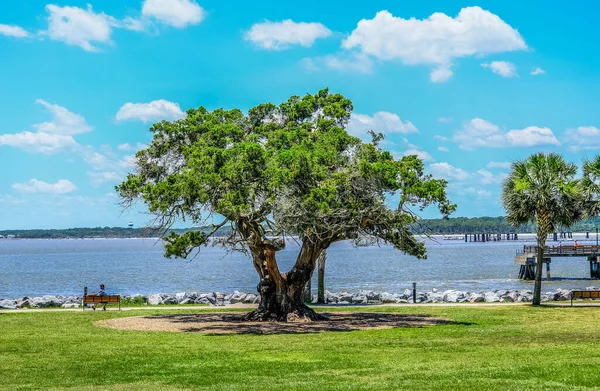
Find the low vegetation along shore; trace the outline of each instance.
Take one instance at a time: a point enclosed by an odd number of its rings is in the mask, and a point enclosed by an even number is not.
[[[0,313],[0,374],[0,389],[45,390],[245,390],[249,389],[274,390],[507,390],[571,390],[594,389],[600,384],[600,354],[597,347],[600,342],[600,323],[589,321],[597,316],[597,308],[541,306],[426,307],[336,307],[333,311],[371,311],[401,314],[428,315],[450,319],[455,323],[419,328],[398,328],[340,332],[264,335],[212,335],[190,332],[152,332],[117,330],[97,326],[97,322],[131,316],[131,312],[112,311]],[[195,314],[210,312],[195,310],[142,310],[135,315]],[[332,308],[317,309],[331,312]]]
[[[122,306],[163,305],[191,305],[191,304],[216,306],[234,304],[258,304],[261,298],[255,294],[236,291],[231,293],[210,292],[206,293],[190,292],[182,292],[174,294],[162,293],[150,295],[122,295]],[[532,290],[499,290],[484,292],[471,292],[455,290],[449,290],[441,291],[435,290],[424,292],[417,292],[415,299],[418,304],[435,303],[467,303],[532,302]],[[402,293],[375,292],[362,290],[356,293],[341,292],[335,293],[325,290],[325,304],[357,305],[376,304],[400,304],[413,303],[413,292],[407,289]],[[82,296],[46,295],[45,296],[4,299],[0,298],[0,309],[47,308],[76,308],[80,307]],[[570,300],[570,291],[560,288],[553,291],[548,291],[542,294],[542,301],[546,302]],[[597,290],[597,287],[588,287],[587,290]],[[317,296],[313,296],[313,303],[317,303]]]

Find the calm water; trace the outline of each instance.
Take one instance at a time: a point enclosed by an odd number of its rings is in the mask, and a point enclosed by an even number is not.
[[[234,290],[254,292],[258,279],[250,260],[240,253],[228,254],[220,248],[207,247],[192,261],[164,258],[161,244],[154,239],[141,239],[115,240],[0,240],[0,297],[16,297],[49,294],[81,294],[84,286],[95,289],[102,281],[109,291],[125,294],[189,291],[213,291],[230,292]],[[531,289],[533,283],[516,280],[519,266],[514,265],[515,250],[522,248],[523,243],[465,243],[458,240],[427,244],[429,256],[428,260],[417,260],[387,247],[354,247],[345,241],[330,247],[326,269],[326,288],[332,291],[368,289],[378,291],[401,292],[417,281],[419,290],[452,289],[475,291],[502,289]],[[544,283],[544,291],[559,288],[572,288],[600,285],[584,278],[589,276],[589,264],[585,258],[555,258],[551,264],[553,277],[567,278]],[[291,243],[286,249],[278,253],[280,268],[287,271],[293,264],[298,248]]]

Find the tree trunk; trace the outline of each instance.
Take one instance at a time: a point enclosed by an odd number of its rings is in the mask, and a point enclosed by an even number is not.
[[[551,228],[550,213],[543,210],[538,213],[537,218],[538,229],[537,232],[537,244],[538,248],[536,260],[536,269],[532,305],[537,306],[541,305],[541,296],[542,276],[544,256],[544,249],[548,233],[551,232]]]
[[[255,266],[259,272],[260,281],[257,288],[261,298],[258,308],[245,316],[245,320],[258,321],[306,322],[323,319],[323,316],[318,314],[304,303],[304,291],[306,283],[311,277],[314,270],[317,258],[323,250],[321,246],[304,242],[295,265],[289,273],[280,273],[278,267],[275,256],[276,250],[266,244],[264,251],[264,256],[259,256],[258,261],[263,263],[259,266],[255,257]]]
[[[327,256],[326,250],[321,252],[321,253],[318,259],[318,289],[317,287],[318,294],[318,298],[317,302],[321,304],[325,304],[325,267]]]

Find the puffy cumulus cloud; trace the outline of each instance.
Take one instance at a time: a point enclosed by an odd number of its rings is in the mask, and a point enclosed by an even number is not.
[[[568,145],[568,149],[574,152],[582,150],[591,150],[600,149],[600,129],[593,126],[582,126],[575,129],[567,129],[563,135],[563,142]]]
[[[34,153],[53,154],[64,151],[70,151],[77,150],[81,147],[72,136],[76,134],[88,132],[93,129],[82,116],[71,112],[64,107],[39,99],[35,101],[46,108],[52,115],[52,120],[38,124],[33,125],[37,132],[32,132],[26,131],[14,134],[0,134],[0,146],[4,145],[19,148]]]
[[[493,61],[490,63],[482,63],[481,66],[485,68],[491,68],[492,72],[506,78],[518,77],[515,64],[510,62],[502,61]]]
[[[12,25],[0,24],[0,35],[2,35],[15,38],[26,38],[30,35],[29,34],[26,30],[21,27],[16,25]]]
[[[506,23],[499,16],[476,6],[461,9],[457,16],[453,18],[443,13],[435,13],[423,20],[413,18],[407,19],[393,16],[390,12],[384,10],[377,13],[373,19],[364,19],[359,22],[355,30],[342,42],[342,47],[349,50],[357,50],[365,54],[384,60],[399,60],[408,65],[435,65],[431,77],[432,81],[442,82],[448,79],[451,75],[450,67],[454,59],[469,56],[474,56],[528,49],[527,45],[517,30]]]
[[[48,154],[54,154],[63,151],[76,149],[80,145],[70,136],[47,133],[34,133],[26,131],[15,134],[4,134],[0,135],[0,146],[3,145],[19,148],[29,152]]]
[[[481,169],[476,172],[480,175],[479,179],[481,183],[485,185],[488,184],[498,184],[502,183],[507,176],[507,174],[505,173],[499,173],[495,175],[488,171],[484,169]]]
[[[185,118],[186,114],[180,109],[180,106],[176,103],[161,99],[146,103],[127,103],[120,108],[115,117],[116,121],[134,120],[138,120],[146,123],[150,121],[173,120]]]
[[[48,23],[48,30],[42,33],[46,35],[51,39],[64,42],[69,45],[77,46],[87,51],[93,52],[100,51],[96,44],[112,45],[111,35],[113,28],[122,28],[137,31],[142,31],[144,27],[141,21],[128,17],[121,21],[102,12],[96,14],[90,4],[86,9],[73,6],[66,6],[62,7],[50,4],[45,7],[49,15],[47,19]]]
[[[35,102],[45,107],[53,116],[52,121],[33,125],[34,128],[41,133],[49,133],[67,135],[72,135],[89,132],[93,129],[82,116],[71,112],[64,107],[54,104],[49,103],[42,99],[37,99]]]
[[[358,137],[364,140],[372,140],[368,132],[372,130],[377,133],[382,133],[386,135],[397,133],[401,134],[418,133],[418,129],[409,121],[402,121],[398,115],[384,111],[380,111],[371,116],[363,114],[352,114],[348,125],[347,130],[351,135]]]
[[[545,70],[539,67],[534,67],[530,73],[532,76],[533,74],[533,76],[546,74]]]
[[[279,50],[286,49],[294,45],[299,45],[305,47],[311,47],[317,39],[329,37],[333,33],[326,27],[320,23],[295,22],[289,19],[281,22],[275,22],[267,21],[255,24],[245,33],[244,38],[262,49],[271,50]]]
[[[469,150],[473,150],[479,147],[502,147],[506,146],[525,147],[529,147],[539,145],[561,145],[554,135],[551,129],[532,126],[521,129],[511,130],[505,133],[501,131],[497,125],[479,118],[475,118],[465,124],[462,129],[454,133],[452,140],[457,143],[461,149]]]
[[[491,161],[485,166],[488,168],[500,168],[507,169],[511,167],[511,163],[509,162],[497,162]]]
[[[77,189],[75,185],[71,182],[67,180],[62,179],[53,184],[44,182],[36,179],[31,179],[24,183],[16,183],[12,185],[12,188],[16,190],[21,192],[32,193],[40,193],[63,194],[71,193]]]
[[[462,181],[467,179],[471,176],[467,171],[453,166],[446,162],[439,163],[434,163],[429,165],[429,171],[434,177],[438,177],[450,180],[455,180]]]
[[[197,24],[203,21],[205,17],[205,10],[193,0],[145,0],[142,7],[142,15],[148,18],[152,18],[162,23],[178,28],[182,28],[191,25]]]
[[[453,74],[452,70],[451,70],[449,65],[441,65],[433,70],[430,74],[430,81],[437,83],[441,83],[445,82],[449,80]]]
[[[530,126],[523,129],[517,130],[511,130],[506,134],[506,138],[509,145],[523,147],[530,147],[538,145],[552,145],[559,146],[560,142],[556,138],[550,128],[544,127]]]
[[[472,150],[478,147],[486,146],[487,147],[500,147],[506,145],[506,140],[503,134],[501,134],[498,126],[479,118],[475,118],[466,123],[460,131],[455,132],[452,140],[459,144],[459,148],[467,150]]]

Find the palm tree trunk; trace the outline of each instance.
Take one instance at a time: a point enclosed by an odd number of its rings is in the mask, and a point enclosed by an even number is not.
[[[541,291],[542,275],[544,259],[544,250],[546,239],[551,227],[550,216],[549,212],[543,210],[538,213],[537,220],[538,229],[537,230],[537,248],[538,246],[536,261],[536,269],[534,287],[534,291],[532,303],[533,306],[537,306],[541,305]]]
[[[541,303],[541,283],[542,279],[543,259],[544,253],[545,239],[542,243],[539,238],[540,234],[538,231],[538,247],[536,261],[536,269],[534,287],[533,298],[532,302],[533,306],[539,306]]]

